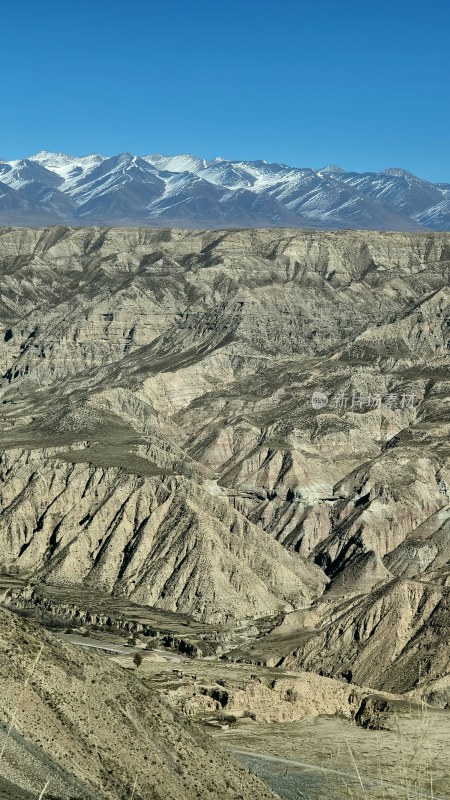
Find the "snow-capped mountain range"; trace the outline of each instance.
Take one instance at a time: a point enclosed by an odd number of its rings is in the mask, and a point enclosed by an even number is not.
[[[77,157],[62,153],[40,152],[25,159],[14,161],[0,161],[0,225],[136,225],[211,228],[271,226],[403,230],[450,230],[450,184],[433,184],[399,168],[363,173],[348,172],[334,165],[320,169],[302,168],[263,161],[232,161],[220,158],[209,161],[189,154],[139,156],[123,153],[107,158],[97,154]]]

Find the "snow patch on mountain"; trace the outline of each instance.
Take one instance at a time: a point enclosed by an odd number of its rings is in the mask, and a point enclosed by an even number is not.
[[[205,168],[214,163],[190,154],[183,154],[171,156],[167,156],[159,154],[145,155],[144,160],[151,164],[159,170],[177,173],[190,172],[196,172]]]

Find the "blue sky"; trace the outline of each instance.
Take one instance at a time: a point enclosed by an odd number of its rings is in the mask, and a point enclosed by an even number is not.
[[[106,155],[127,150],[141,154],[191,152],[204,156],[282,161],[293,165],[318,167],[330,162],[361,171],[401,165],[428,179],[450,181],[449,137],[450,117],[450,4],[445,0],[405,0],[296,2],[187,0],[174,2],[82,0],[72,2],[3,0],[1,14],[0,67],[2,78],[0,113],[0,158],[13,159],[44,149],[82,154],[96,150]]]

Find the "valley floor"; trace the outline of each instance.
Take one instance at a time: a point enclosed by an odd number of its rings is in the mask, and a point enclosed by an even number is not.
[[[248,724],[235,730],[217,733],[217,739],[239,757],[286,800],[305,797],[309,800],[339,800],[350,797],[380,800],[384,798],[446,800],[450,797],[450,713],[427,708],[423,713],[419,711],[403,712],[386,719],[386,730],[366,730],[338,717],[305,718],[296,722],[267,725]]]

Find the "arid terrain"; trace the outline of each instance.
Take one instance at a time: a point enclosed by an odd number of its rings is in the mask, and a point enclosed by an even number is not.
[[[431,719],[447,742],[450,695],[450,234],[287,230],[205,231],[55,227],[44,229],[0,228],[0,595],[1,721],[5,749],[0,758],[0,797],[37,798],[48,780],[52,798],[218,798],[309,797],[448,797],[448,754],[432,736],[423,773],[408,788],[397,762],[383,772],[390,794],[380,794],[379,769],[367,752],[394,753],[398,727],[410,762],[421,742],[414,720]],[[305,783],[303,762],[320,767],[322,746],[342,735],[342,749],[328,757],[345,788],[331,790],[329,781]],[[283,758],[283,738],[296,781],[272,780],[264,756]],[[266,788],[234,759],[239,755],[272,788]],[[269,769],[284,775],[281,760]],[[369,783],[358,785],[358,769]],[[222,747],[237,750],[229,760]]]
[[[89,800],[129,797],[162,799],[227,797],[268,798],[273,796],[262,783],[216,747],[209,737],[159,699],[157,693],[146,690],[141,681],[101,656],[59,643],[55,637],[7,612],[0,610],[0,633],[2,728],[0,732],[1,797],[22,798],[38,797],[47,785],[51,797]]]

